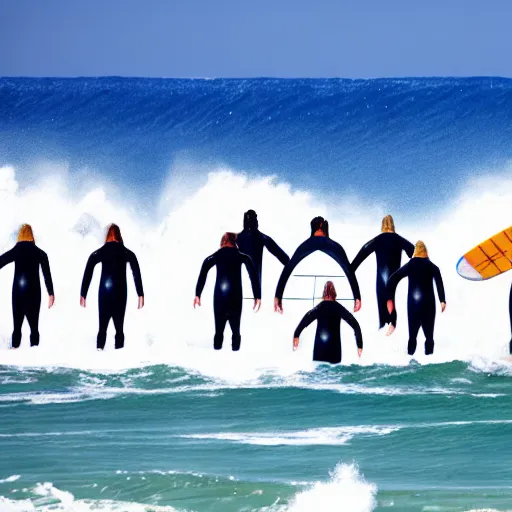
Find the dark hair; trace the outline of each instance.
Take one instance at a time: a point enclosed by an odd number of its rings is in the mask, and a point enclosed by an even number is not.
[[[255,211],[251,209],[244,213],[243,228],[249,230],[253,230],[258,229],[258,224],[257,215]]]
[[[236,233],[228,232],[227,232],[222,236],[221,241],[221,247],[225,245],[226,244],[231,245],[235,247],[238,247],[236,243],[237,235]]]
[[[329,237],[329,234],[328,221],[323,218],[324,217],[319,216],[312,219],[311,224],[311,236],[313,236],[316,231],[321,230],[322,230],[327,237]]]
[[[115,241],[119,243],[123,244],[123,240],[119,226],[113,223],[108,227],[106,238],[106,242],[111,241]]]
[[[334,285],[332,281],[327,281],[325,284],[323,292],[323,300],[335,300],[337,296],[336,290]]]

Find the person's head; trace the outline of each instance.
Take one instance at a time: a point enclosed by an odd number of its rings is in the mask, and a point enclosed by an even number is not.
[[[381,232],[395,232],[395,228],[393,219],[391,215],[387,215],[382,219],[382,223]]]
[[[243,228],[249,230],[254,230],[258,229],[258,222],[257,215],[255,211],[251,209],[244,213]]]
[[[323,295],[323,300],[336,300],[337,294],[335,288],[335,287],[332,281],[327,281],[324,286]]]
[[[222,236],[221,241],[221,248],[226,247],[238,247],[236,243],[237,235],[236,233],[228,232],[227,232]]]
[[[117,242],[123,244],[123,240],[119,226],[113,223],[108,226],[105,242]]]
[[[423,241],[420,240],[416,242],[413,257],[426,258],[428,258],[428,252],[426,247]]]
[[[313,218],[310,225],[311,225],[311,236],[312,236],[318,231],[322,231],[325,236],[329,238],[329,234],[328,221],[323,218],[324,217],[319,216],[314,218]]]
[[[20,229],[18,233],[17,241],[20,242],[30,242],[35,243],[32,227],[28,224],[23,224]]]

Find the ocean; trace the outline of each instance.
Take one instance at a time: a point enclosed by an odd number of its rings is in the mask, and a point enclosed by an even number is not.
[[[512,81],[501,78],[337,80],[184,80],[100,78],[57,79],[1,78],[0,83],[0,254],[13,246],[20,223],[31,222],[38,245],[48,253],[55,289],[56,305],[48,310],[44,284],[40,322],[41,345],[30,349],[26,324],[20,350],[10,351],[12,264],[0,270],[0,511],[42,511],[335,512],[455,512],[512,510],[512,363],[507,359],[511,325],[508,317],[509,273],[479,284],[461,279],[454,269],[460,256],[479,242],[511,224],[512,184]],[[412,242],[424,240],[444,279],[447,311],[437,310],[434,356],[424,356],[422,332],[414,358],[407,355],[406,283],[400,283],[397,294],[398,327],[391,337],[378,330],[374,256],[357,269],[363,308],[355,315],[363,331],[364,351],[359,360],[352,330],[342,324],[343,364],[334,366],[312,362],[314,324],[302,333],[300,350],[292,352],[293,330],[321,292],[325,280],[292,276],[286,289],[284,305],[284,315],[273,313],[274,290],[283,266],[268,253],[264,255],[262,309],[254,314],[251,300],[244,301],[241,351],[233,354],[227,326],[223,351],[213,352],[213,270],[209,274],[200,309],[193,309],[194,289],[203,259],[217,249],[223,232],[241,230],[244,210],[256,209],[261,228],[290,255],[309,235],[309,221],[318,214],[328,218],[331,237],[343,245],[350,260],[379,230],[383,214],[393,214],[398,232]],[[129,271],[124,350],[115,351],[111,324],[105,352],[96,352],[98,267],[95,272],[85,310],[79,306],[80,285],[88,255],[102,245],[108,223],[119,223],[126,246],[138,256],[145,290],[145,307],[140,311]],[[350,289],[335,263],[323,254],[314,254],[297,266],[295,274],[330,274],[342,299],[350,299]],[[244,275],[245,298],[250,296],[248,277]]]

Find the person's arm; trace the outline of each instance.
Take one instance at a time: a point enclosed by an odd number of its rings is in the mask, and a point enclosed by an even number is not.
[[[282,250],[272,238],[268,236],[263,234],[263,241],[264,245],[269,251],[272,254],[284,265],[288,264],[290,260],[289,256]]]
[[[13,262],[15,260],[15,256],[16,252],[15,247],[0,256],[0,269],[4,267],[6,265]]]
[[[406,264],[392,274],[387,284],[387,295],[388,301],[392,301],[394,304],[396,288],[398,284],[402,279],[408,275],[408,268],[409,270],[408,264]]]
[[[353,328],[354,332],[359,355],[361,354],[363,347],[362,332],[359,323],[356,319],[346,308],[342,307],[342,311],[341,315],[343,320],[344,320]]]
[[[369,255],[375,251],[376,245],[375,238],[365,244],[360,250],[354,259],[351,264],[351,270],[355,273],[357,269],[360,265]]]
[[[409,258],[413,258],[412,257],[414,253],[415,246],[407,240],[405,238],[401,237],[402,243],[402,248]]]
[[[136,255],[131,251],[127,250],[128,254],[128,261],[132,270],[133,277],[136,290],[138,297],[143,297],[144,295],[143,287],[140,268]]]
[[[293,345],[295,351],[298,348],[300,335],[301,335],[302,331],[318,318],[318,306],[313,308],[313,309],[306,313],[298,325],[294,332],[294,336]]]
[[[91,254],[89,258],[84,272],[82,284],[81,289],[81,298],[86,299],[86,298],[92,277],[93,276],[94,268],[99,262],[99,251],[96,251]]]
[[[45,252],[41,250],[40,253],[40,262],[43,275],[47,291],[49,296],[54,296],[54,291],[51,273],[50,269],[48,256]]]
[[[255,300],[261,300],[261,285],[257,271],[251,258],[246,254],[240,253],[242,260],[246,267],[249,275],[253,292],[253,296]]]
[[[305,257],[312,253],[314,249],[311,248],[310,239],[306,241],[299,246],[290,260],[283,269],[280,277],[278,283],[276,290],[275,297],[280,303],[282,299],[287,281],[295,268]]]
[[[200,298],[206,282],[207,275],[209,271],[216,263],[216,252],[214,254],[206,258],[203,263],[201,269],[196,286],[196,298]]]
[[[361,296],[359,286],[354,272],[352,269],[345,252],[342,246],[336,242],[332,241],[333,245],[329,255],[340,265],[346,276],[348,280],[353,294],[354,300],[361,300]]]
[[[433,276],[436,284],[438,295],[440,302],[446,304],[445,292],[442,277],[439,269],[436,265],[432,265],[434,266],[434,274]]]

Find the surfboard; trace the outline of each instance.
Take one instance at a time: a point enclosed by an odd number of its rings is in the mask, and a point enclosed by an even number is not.
[[[512,268],[512,226],[511,226],[484,241],[463,255],[458,262],[456,268],[459,275],[467,280],[480,281],[490,279],[507,271]]]

